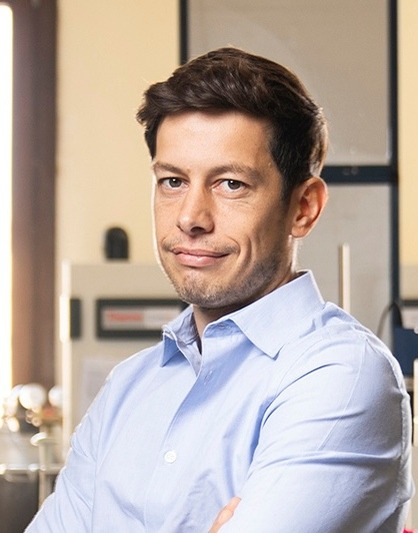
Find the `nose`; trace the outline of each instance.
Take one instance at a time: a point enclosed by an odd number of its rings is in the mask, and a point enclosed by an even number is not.
[[[195,188],[191,187],[187,192],[183,198],[178,217],[177,226],[185,233],[189,235],[196,235],[210,232],[214,229],[213,208],[210,193],[201,188]]]

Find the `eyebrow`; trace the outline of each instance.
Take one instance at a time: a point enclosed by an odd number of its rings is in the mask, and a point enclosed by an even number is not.
[[[211,168],[209,172],[209,176],[211,177],[224,174],[229,173],[237,175],[246,175],[255,180],[260,180],[261,176],[259,171],[250,166],[237,163],[233,163],[229,164],[221,165]],[[166,171],[182,175],[187,173],[179,167],[168,163],[160,162],[155,162],[152,166],[153,171]]]
[[[166,171],[171,172],[175,174],[183,174],[183,172],[180,168],[170,164],[166,163],[158,162],[156,162],[151,165],[151,167],[155,173],[155,171]]]
[[[255,180],[259,180],[261,177],[259,171],[250,166],[237,163],[232,163],[230,164],[222,165],[215,167],[211,170],[209,174],[214,176],[229,173],[237,175],[245,175]]]

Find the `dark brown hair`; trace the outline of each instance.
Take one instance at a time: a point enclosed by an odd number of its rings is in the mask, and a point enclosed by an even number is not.
[[[327,127],[322,111],[313,100],[297,76],[285,67],[265,58],[251,54],[236,48],[228,47],[213,51],[192,60],[176,69],[168,80],[151,85],[144,95],[144,101],[137,113],[137,121],[145,126],[145,138],[151,157],[155,157],[157,132],[162,120],[168,115],[178,112],[190,110],[235,110],[268,120],[271,126],[270,151],[279,171],[283,177],[284,191],[284,198],[288,199],[294,187],[314,175],[320,175],[327,149]]]

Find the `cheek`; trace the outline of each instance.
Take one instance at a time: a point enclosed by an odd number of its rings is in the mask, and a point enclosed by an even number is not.
[[[249,228],[250,226],[249,221],[251,221],[251,234],[260,240],[265,239],[269,240],[283,230],[283,221],[277,212],[277,208],[273,209],[268,209],[263,206],[247,216],[246,220]]]
[[[278,239],[277,231],[275,231],[268,220],[254,224],[254,220],[251,224],[248,223],[249,217],[242,221],[242,225],[234,226],[234,231],[230,224],[227,230],[227,234],[232,239],[236,241],[239,246],[241,259],[244,262],[248,262],[260,261],[266,256],[273,245]]]
[[[158,219],[154,219],[154,245],[158,251],[159,255],[164,254],[164,242],[167,238],[167,231],[162,222],[160,218],[160,222],[159,224]]]
[[[265,257],[277,252],[278,249],[283,247],[287,241],[287,233],[284,220],[278,215],[277,210],[266,213],[266,216],[258,217],[257,223],[252,226],[251,231],[247,232],[248,244],[253,254],[258,255],[258,257]]]
[[[175,223],[169,209],[160,204],[154,204],[153,213],[155,234],[160,235],[166,233],[169,227],[174,227]]]

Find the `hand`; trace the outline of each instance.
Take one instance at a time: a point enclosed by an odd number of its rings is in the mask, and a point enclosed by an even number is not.
[[[236,508],[241,500],[239,497],[233,497],[224,508],[220,511],[215,520],[209,532],[210,533],[217,533],[221,527],[223,525],[232,517]]]

